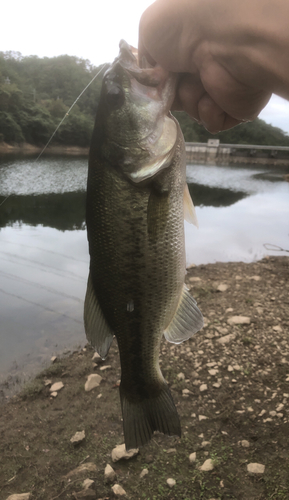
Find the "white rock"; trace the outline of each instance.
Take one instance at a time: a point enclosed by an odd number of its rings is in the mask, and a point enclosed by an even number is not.
[[[101,361],[102,359],[100,355],[96,352],[93,354],[92,361]]]
[[[249,441],[245,440],[241,440],[243,441],[240,441],[241,446],[245,448],[249,448],[250,446],[250,445]]]
[[[257,463],[251,463],[247,465],[247,470],[249,473],[256,474],[263,474],[265,470],[265,465]]]
[[[258,416],[262,417],[266,412],[266,410],[265,409],[261,410],[261,411]]]
[[[178,380],[185,380],[185,377],[184,372],[183,374],[182,372],[178,374],[177,377]]]
[[[45,379],[44,382],[44,386],[48,386],[52,384],[52,381],[49,379]]]
[[[234,333],[230,334],[229,334],[225,336],[218,338],[217,341],[219,344],[227,344],[231,342],[236,338],[236,334],[232,334]]]
[[[233,368],[235,371],[240,371],[241,369],[240,365],[236,364],[235,365],[234,363]]]
[[[199,282],[202,280],[198,277],[192,277],[188,279],[190,280],[188,281],[193,282]]]
[[[97,472],[97,468],[95,464],[92,462],[87,462],[74,469],[64,476],[64,480],[68,480],[76,476],[81,475],[84,473],[88,473],[92,472],[95,473]]]
[[[111,464],[107,464],[105,468],[104,475],[105,480],[108,481],[114,481],[116,477],[116,474],[114,470],[110,465]]]
[[[261,277],[256,275],[255,276],[251,276],[249,279],[256,281],[260,281],[261,279]]]
[[[218,374],[218,370],[216,369],[212,369],[208,370],[208,371],[211,376],[216,376]]]
[[[75,434],[70,440],[71,443],[76,444],[80,443],[81,442],[85,439],[85,431],[83,430],[84,431],[76,432]]]
[[[60,390],[64,387],[64,385],[62,381],[58,382],[57,382],[52,385],[49,390],[51,391],[49,392],[56,392]]]
[[[96,387],[98,387],[102,379],[102,378],[100,375],[96,374],[90,374],[87,378],[87,380],[85,384],[85,391],[90,391]]]
[[[89,489],[91,485],[92,486],[94,483],[94,481],[88,478],[84,480],[82,484],[83,488],[85,489]]]
[[[275,325],[277,326],[273,326],[273,330],[276,332],[282,332],[282,329],[280,325]]]
[[[225,292],[228,288],[228,285],[224,284],[220,284],[217,288],[217,291],[221,292]]]
[[[199,470],[204,471],[210,471],[214,469],[214,465],[212,459],[207,459],[203,464],[203,465],[199,467]]]
[[[100,367],[100,371],[104,371],[111,368],[111,365],[104,365]]]
[[[58,393],[54,391],[55,392],[50,393],[51,396],[55,398],[57,397]]]
[[[190,390],[188,389],[184,389],[183,388],[182,393],[183,396],[187,396],[191,394],[192,394]]]
[[[31,493],[23,493],[21,494],[13,494],[8,497],[7,500],[29,500],[31,495]]]
[[[285,404],[281,403],[276,407],[276,411],[279,412],[284,409],[284,405]]]
[[[118,484],[115,484],[112,488],[113,493],[117,496],[125,496],[126,494],[125,490]]]
[[[172,478],[168,478],[167,481],[166,481],[169,487],[172,488],[176,485],[176,481]]]
[[[113,449],[111,455],[113,463],[114,462],[116,462],[120,460],[121,459],[129,459],[138,454],[139,450],[140,449],[131,449],[128,451],[126,451],[125,444],[123,444],[118,446],[117,446]]]
[[[251,322],[250,318],[245,316],[233,316],[227,320],[227,323],[230,325],[246,324],[250,324]]]
[[[221,383],[217,382],[218,383],[214,383],[213,386],[215,388],[220,388],[221,387]]]
[[[166,452],[168,453],[166,454],[176,453],[177,452],[176,448],[169,448]]]
[[[203,448],[208,447],[211,445],[210,441],[203,441],[201,444],[201,445]]]
[[[208,417],[203,415],[199,415],[198,417],[199,421],[206,420],[208,419]]]
[[[52,356],[51,359],[52,364],[53,363],[57,360],[57,356]]]
[[[232,372],[233,370],[233,368],[230,364],[227,369],[229,371],[227,372]]]
[[[143,469],[141,473],[140,474],[140,478],[142,478],[146,476],[149,472],[148,469]]]
[[[270,411],[269,414],[271,417],[275,417],[277,414],[278,413],[274,410],[272,411]]]
[[[194,463],[196,460],[196,452],[194,452],[189,455],[189,459],[190,463]]]
[[[207,384],[201,384],[200,389],[199,387],[200,391],[201,392],[207,391],[208,387],[207,388]]]

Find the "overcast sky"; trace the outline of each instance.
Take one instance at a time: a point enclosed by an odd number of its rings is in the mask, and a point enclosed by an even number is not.
[[[34,55],[51,57],[63,54],[73,55],[89,60],[95,65],[112,61],[118,53],[118,42],[123,38],[132,45],[137,46],[138,40],[138,27],[140,16],[147,6],[151,4],[153,0],[83,0],[79,2],[63,0],[44,2],[33,0],[7,0],[1,4],[0,50],[5,51],[11,50],[20,52],[24,55]],[[274,95],[270,102],[260,115],[266,122],[279,127],[289,133],[289,103]]]

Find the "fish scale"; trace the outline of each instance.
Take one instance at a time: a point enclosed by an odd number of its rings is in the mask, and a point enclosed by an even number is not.
[[[184,287],[185,268],[184,219],[184,195],[186,183],[184,140],[179,125],[166,109],[173,86],[169,74],[160,83],[159,94],[154,91],[155,107],[149,102],[149,114],[146,108],[149,99],[142,83],[136,94],[137,83],[130,72],[132,63],[130,58],[123,58],[128,46],[124,46],[119,57],[105,75],[91,144],[87,190],[87,224],[90,258],[90,272],[85,303],[84,319],[87,337],[102,357],[106,356],[114,335],[118,343],[121,365],[121,377],[120,392],[126,449],[134,448],[145,444],[156,430],[172,435],[180,435],[180,423],[170,392],[159,367],[159,353],[161,338],[164,333],[169,341],[178,342],[186,339],[203,326],[202,316],[195,303]],[[148,126],[155,127],[152,132],[159,142],[152,145],[147,138]],[[123,116],[123,125],[118,135],[116,124],[121,125]],[[155,121],[150,115],[155,108],[156,114]],[[134,140],[132,147],[128,147],[133,136]]]

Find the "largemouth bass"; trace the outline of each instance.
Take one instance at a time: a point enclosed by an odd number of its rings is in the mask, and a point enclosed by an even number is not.
[[[115,334],[119,346],[121,369],[120,393],[126,449],[135,448],[148,443],[154,431],[180,436],[181,432],[178,415],[167,384],[162,375],[159,364],[159,352],[162,335],[170,342],[181,343],[203,327],[203,319],[195,301],[184,285],[185,270],[184,223],[184,196],[187,215],[193,220],[193,207],[186,183],[186,171],[184,139],[178,123],[169,112],[174,97],[176,77],[157,66],[153,68],[139,68],[134,49],[121,40],[119,55],[104,75],[90,151],[87,190],[87,224],[90,258],[90,271],[85,302],[84,318],[87,337],[101,357],[105,359]]]

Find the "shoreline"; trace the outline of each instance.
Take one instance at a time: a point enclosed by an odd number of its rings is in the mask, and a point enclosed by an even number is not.
[[[20,393],[25,385],[35,378],[37,378],[41,372],[47,368],[51,362],[51,358],[56,356],[58,360],[69,358],[73,352],[81,351],[84,346],[87,342],[84,334],[82,339],[77,342],[62,349],[60,352],[53,350],[47,355],[47,358],[39,363],[35,362],[27,373],[27,366],[22,361],[20,370],[11,368],[6,375],[2,376],[2,382],[0,379],[0,405],[8,401],[13,397]],[[289,256],[278,256],[267,256],[260,260],[248,263],[244,262],[220,262],[196,265],[192,264],[187,267],[186,283],[192,291],[197,287],[198,282],[193,287],[188,278],[192,272],[197,273],[199,270],[201,274],[206,270],[212,269],[218,274],[222,272],[227,275],[230,274],[230,269],[239,268],[241,272],[246,273],[252,268],[254,268],[258,277],[265,262],[275,261],[280,262],[287,259],[287,264],[289,268]],[[240,276],[237,286],[241,294],[243,293],[243,288],[246,284],[246,280],[243,281]],[[274,295],[278,295],[278,290],[276,290]],[[288,332],[289,330],[289,322],[288,324]],[[205,315],[204,311],[201,312]]]
[[[25,155],[38,154],[43,150],[44,146],[36,146],[28,143],[16,144],[9,144],[4,142],[0,142],[0,155],[6,155],[21,154]],[[83,156],[88,156],[89,152],[89,147],[82,147],[66,145],[52,145],[54,146],[49,146],[45,149],[45,153],[52,154],[68,155]]]
[[[199,265],[188,269],[186,282],[204,316],[204,328],[183,344],[175,345],[162,340],[160,352],[161,370],[168,384],[179,415],[182,429],[182,437],[170,437],[157,433],[150,442],[140,449],[136,457],[115,463],[110,452],[124,441],[121,408],[118,388],[121,375],[117,342],[113,342],[105,362],[94,354],[93,349],[87,346],[57,360],[36,376],[20,393],[1,408],[0,423],[0,489],[3,500],[14,494],[25,492],[31,500],[91,498],[115,498],[112,488],[113,483],[121,484],[128,500],[157,500],[193,498],[233,498],[285,500],[289,498],[288,467],[289,402],[289,256],[279,257],[267,257],[260,261],[246,264],[242,262]],[[100,383],[92,390],[84,389],[89,374],[96,376]],[[108,463],[113,469],[112,485],[103,476]],[[169,490],[167,478],[173,478],[176,484]],[[85,490],[84,479],[90,479],[90,488]],[[81,433],[82,437],[74,445],[72,439]]]

